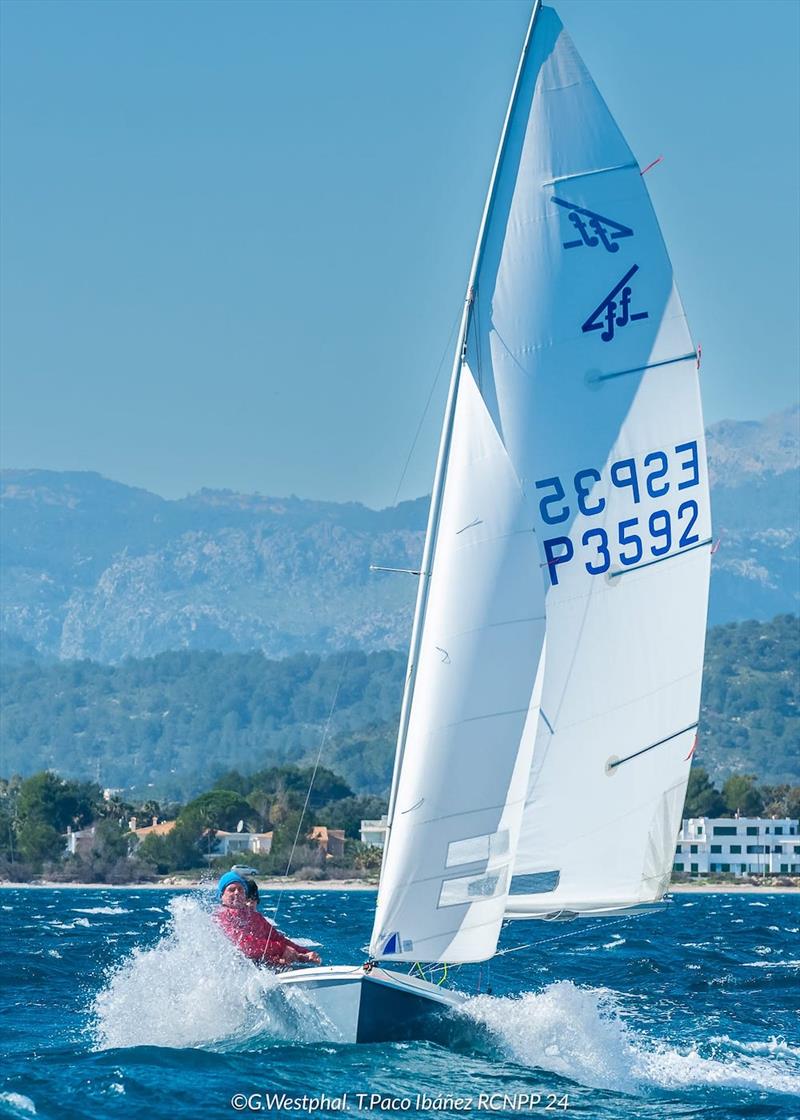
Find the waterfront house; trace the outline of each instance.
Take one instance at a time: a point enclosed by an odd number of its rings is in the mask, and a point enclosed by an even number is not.
[[[168,834],[175,828],[177,821],[175,820],[159,822],[157,817],[153,816],[149,825],[139,827],[137,817],[134,816],[129,819],[129,832],[136,837],[137,844],[150,835],[163,836]]]
[[[246,852],[258,854],[270,854],[273,840],[273,832],[247,832],[215,830],[214,847],[208,858],[213,858]]]
[[[316,844],[325,855],[331,857],[343,857],[344,851],[345,831],[338,829],[331,829],[324,826],[314,826],[308,835],[309,843]]]
[[[389,816],[385,814],[378,819],[362,819],[360,823],[360,834],[361,842],[368,845],[380,848],[384,848]]]
[[[750,875],[800,875],[800,820],[788,818],[701,818],[684,819],[678,838],[673,870],[694,875],[705,875],[711,873],[728,873],[739,876]]]
[[[86,855],[90,852],[94,844],[95,838],[95,824],[90,827],[78,830],[74,830],[69,826],[67,827],[65,856]]]

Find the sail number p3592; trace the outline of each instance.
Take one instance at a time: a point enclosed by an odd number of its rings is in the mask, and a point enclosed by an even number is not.
[[[638,457],[623,458],[611,463],[606,475],[593,466],[576,471],[566,485],[559,475],[535,481],[535,489],[540,492],[539,513],[545,526],[554,526],[581,518],[576,535],[554,535],[543,540],[544,557],[551,587],[559,584],[559,568],[576,561],[582,562],[587,573],[593,576],[608,573],[614,564],[624,570],[653,563],[702,543],[697,527],[700,510],[695,496],[678,494],[700,486],[700,459],[697,440],[691,440],[668,449],[656,449]],[[628,496],[631,508],[639,507],[635,516],[609,519],[612,497]],[[604,515],[602,524],[587,524],[587,519]],[[618,512],[620,502],[614,501],[614,509]]]

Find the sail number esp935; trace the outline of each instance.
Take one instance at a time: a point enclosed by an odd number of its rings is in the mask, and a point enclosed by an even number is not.
[[[608,500],[601,491],[619,491],[628,495],[632,508],[645,506],[635,515],[611,524],[588,525],[575,541],[568,535],[552,535],[542,542],[551,587],[558,585],[560,567],[580,561],[591,576],[606,574],[613,566],[623,570],[651,563],[701,543],[697,527],[699,513],[698,500],[690,492],[701,484],[697,440],[675,445],[671,450],[652,450],[640,458],[624,458],[610,464],[607,479],[594,467],[581,468],[567,481],[556,475],[536,481],[541,519],[547,527],[570,522],[579,514],[584,518],[600,517],[606,510]],[[671,493],[682,492],[676,508],[674,496],[670,502],[671,508],[650,508]]]

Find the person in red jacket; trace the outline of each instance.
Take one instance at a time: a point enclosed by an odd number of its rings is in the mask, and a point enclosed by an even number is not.
[[[217,888],[217,895],[221,905],[215,917],[223,931],[245,956],[257,963],[276,968],[286,968],[298,963],[320,963],[319,955],[295,943],[284,935],[255,909],[247,906],[247,882],[237,872],[229,871],[220,878]]]

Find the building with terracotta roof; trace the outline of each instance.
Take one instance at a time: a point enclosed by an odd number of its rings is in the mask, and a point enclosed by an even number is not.
[[[129,823],[129,832],[136,836],[138,842],[140,842],[150,835],[163,836],[171,832],[176,826],[176,820],[166,821],[159,822],[157,817],[152,817],[151,824],[139,828],[136,816],[130,818]]]
[[[330,829],[325,826],[313,826],[307,837],[310,843],[315,844],[329,857],[342,857],[344,852],[345,831],[340,829]]]

